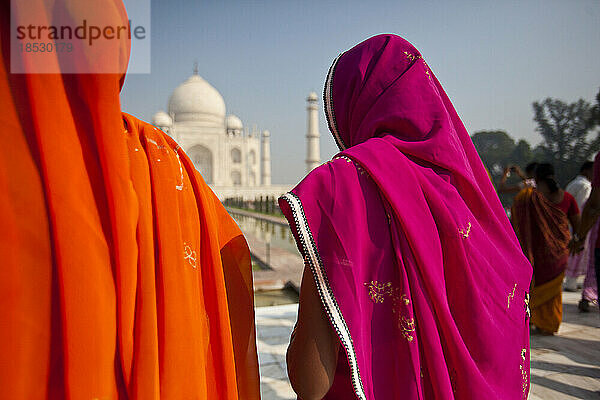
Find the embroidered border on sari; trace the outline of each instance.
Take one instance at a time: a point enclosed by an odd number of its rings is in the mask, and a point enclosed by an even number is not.
[[[333,80],[337,64],[343,53],[340,53],[333,62],[329,70],[326,80],[323,94],[324,106],[328,126],[340,151],[346,150],[346,146],[343,142],[339,133],[334,113],[333,102]]]
[[[317,289],[326,312],[345,350],[347,356],[350,369],[351,380],[354,392],[360,400],[367,400],[359,370],[353,342],[349,329],[342,315],[341,311],[330,286],[324,269],[323,264],[307,221],[300,198],[296,195],[290,192],[280,197],[289,205],[292,212],[298,235],[298,247],[306,262],[310,267],[316,282]]]

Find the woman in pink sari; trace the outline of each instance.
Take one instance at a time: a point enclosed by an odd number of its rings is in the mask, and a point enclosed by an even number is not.
[[[293,387],[301,399],[518,399],[527,397],[529,385],[528,293],[532,272],[470,138],[446,94],[416,48],[398,36],[388,34],[373,37],[338,56],[327,77],[324,96],[328,124],[342,153],[313,171],[289,193],[280,198],[280,205],[291,227],[307,266],[301,289],[298,323],[288,350],[288,370]]]

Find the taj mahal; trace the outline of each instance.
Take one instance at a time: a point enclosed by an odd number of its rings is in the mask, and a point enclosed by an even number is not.
[[[291,189],[292,185],[271,185],[271,175],[270,132],[266,130],[247,129],[236,115],[231,114],[227,115],[225,102],[220,92],[199,75],[195,65],[193,74],[173,91],[168,101],[167,112],[159,111],[152,117],[152,123],[173,138],[188,155],[206,182],[221,200],[235,197],[250,200],[262,196],[272,196],[277,197]],[[313,92],[308,95],[307,146],[307,173],[320,164],[317,95]]]

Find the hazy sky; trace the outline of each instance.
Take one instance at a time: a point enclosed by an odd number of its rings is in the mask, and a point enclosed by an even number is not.
[[[246,126],[254,124],[271,132],[273,183],[296,183],[305,173],[306,96],[311,90],[321,94],[328,67],[336,55],[372,35],[389,32],[401,35],[418,48],[444,87],[470,133],[480,130],[503,129],[515,138],[525,138],[535,145],[539,140],[532,118],[532,101],[552,96],[569,102],[581,98],[592,101],[600,86],[600,0],[521,1],[284,1],[210,1],[170,0],[152,1],[151,74],[129,74],[122,93],[123,109],[147,121],[160,109],[166,109],[170,93],[192,73],[194,61],[199,62],[199,74],[220,91],[226,102],[227,112],[237,114]],[[337,149],[326,125],[320,103],[321,158],[326,161]]]

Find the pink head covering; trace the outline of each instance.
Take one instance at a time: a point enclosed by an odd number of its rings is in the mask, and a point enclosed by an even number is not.
[[[349,377],[337,376],[328,398],[350,386],[359,399],[420,398],[494,398],[511,399],[526,398],[529,386],[529,362],[528,293],[532,272],[469,136],[437,79],[414,47],[400,37],[388,34],[372,37],[336,58],[326,80],[324,99],[329,126],[342,152],[333,160],[316,169],[279,201],[308,265],[312,270],[325,308],[346,352]]]

